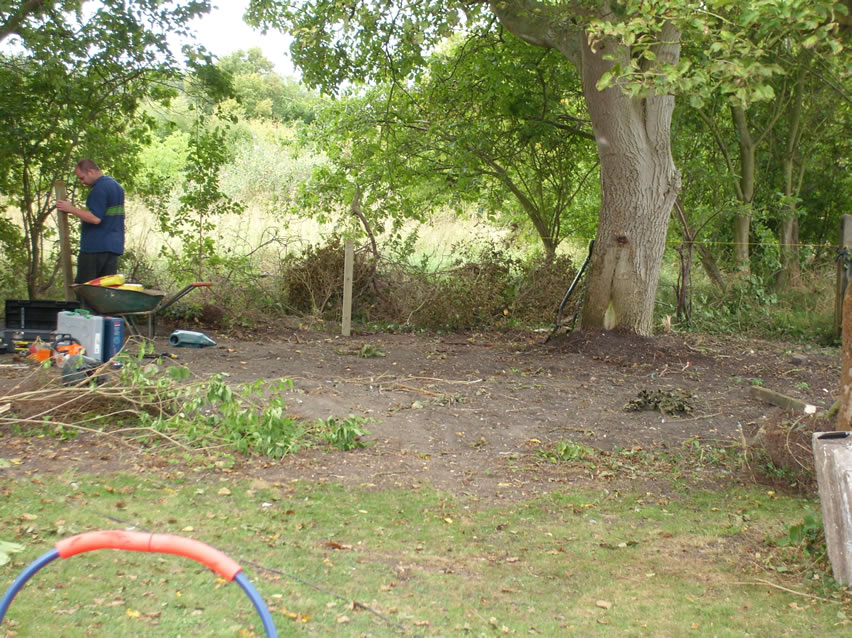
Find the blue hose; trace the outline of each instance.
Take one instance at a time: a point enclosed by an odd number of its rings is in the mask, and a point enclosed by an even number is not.
[[[7,611],[16,595],[31,577],[43,567],[59,557],[59,553],[56,549],[52,549],[30,564],[18,577],[6,592],[0,604],[0,626]],[[238,583],[253,604],[261,619],[268,638],[279,638],[271,615],[263,599],[241,570],[234,577],[234,581]]]
[[[249,581],[242,571],[235,575],[234,579],[244,591],[252,602],[261,618],[264,628],[266,632],[267,638],[277,638],[278,635],[271,615],[263,599],[254,587]]]
[[[59,557],[59,553],[55,548],[40,557],[26,568],[9,588],[0,603],[0,623],[1,625],[5,615],[15,596],[29,579],[41,568]]]

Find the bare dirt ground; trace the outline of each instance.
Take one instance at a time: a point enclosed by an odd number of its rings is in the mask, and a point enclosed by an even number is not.
[[[750,387],[757,384],[827,409],[836,397],[840,378],[839,350],[693,335],[638,338],[609,333],[561,335],[545,344],[546,334],[525,332],[428,335],[398,334],[356,334],[348,338],[298,328],[295,324],[246,337],[206,331],[218,344],[205,349],[170,347],[165,330],[155,341],[157,353],[177,356],[176,361],[202,376],[224,371],[233,383],[288,377],[295,385],[287,400],[291,415],[312,419],[353,415],[370,418],[367,448],[345,453],[309,450],[275,461],[243,458],[230,471],[270,481],[305,479],[385,488],[425,485],[478,498],[518,498],[540,494],[584,477],[543,461],[540,452],[566,440],[601,449],[677,449],[688,439],[728,442],[751,437],[780,410],[751,396]],[[69,441],[20,436],[8,425],[0,424],[0,458],[15,459],[6,476],[67,471],[175,471],[162,460],[111,436],[83,434]],[[643,391],[684,398],[692,412],[669,416],[656,410],[624,410]],[[16,368],[0,366],[0,406],[16,383]],[[0,355],[0,364],[12,364],[13,355]]]

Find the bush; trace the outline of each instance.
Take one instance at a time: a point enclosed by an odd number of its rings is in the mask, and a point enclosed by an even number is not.
[[[428,330],[463,330],[523,325],[542,325],[553,321],[556,309],[574,274],[570,259],[563,256],[551,263],[539,258],[524,262],[492,244],[460,243],[453,247],[454,261],[448,268],[435,272],[405,263],[380,262],[374,270],[366,250],[357,250],[353,280],[354,318],[365,324],[399,325]],[[299,254],[285,258],[281,274],[281,308],[292,314],[313,316],[328,320],[339,319],[342,297],[343,250],[339,238],[333,238],[327,245],[308,247]]]
[[[340,237],[334,236],[326,245],[309,245],[298,254],[287,255],[282,266],[281,297],[278,302],[284,311],[291,314],[313,316],[323,318],[339,318],[342,306],[343,288],[344,256],[343,242]],[[362,289],[368,283],[372,268],[361,250],[356,250],[353,274],[353,291]]]

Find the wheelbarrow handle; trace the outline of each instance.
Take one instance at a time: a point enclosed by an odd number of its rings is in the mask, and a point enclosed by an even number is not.
[[[201,287],[209,287],[213,284],[210,282],[195,282],[186,286],[172,297],[168,299],[158,306],[157,311],[163,310],[171,305],[196,288]]]

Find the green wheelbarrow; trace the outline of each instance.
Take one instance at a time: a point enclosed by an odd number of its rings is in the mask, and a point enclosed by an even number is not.
[[[143,336],[136,326],[134,319],[139,317],[147,319],[147,338],[154,339],[156,325],[155,315],[177,301],[196,288],[212,286],[210,282],[193,282],[171,297],[167,298],[165,292],[148,289],[131,289],[99,286],[90,284],[77,284],[72,286],[76,294],[99,315],[117,316],[126,320],[128,332],[136,336]]]

